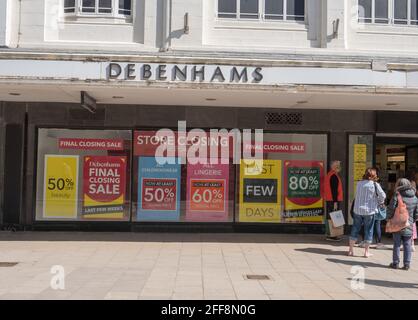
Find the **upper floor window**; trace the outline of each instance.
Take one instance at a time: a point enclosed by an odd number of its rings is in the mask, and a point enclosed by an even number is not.
[[[106,16],[130,16],[132,11],[131,4],[132,0],[64,0],[64,13],[69,14],[91,15]]]
[[[408,25],[418,25],[418,0],[359,0],[359,8],[358,12],[359,16],[359,22],[366,23],[385,24]]]
[[[218,0],[217,16],[220,18],[243,19],[282,20],[305,21],[305,0]]]

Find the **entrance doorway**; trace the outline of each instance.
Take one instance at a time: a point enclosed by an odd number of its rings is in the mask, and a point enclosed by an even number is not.
[[[376,147],[375,152],[376,166],[379,170],[379,175],[382,186],[386,192],[388,201],[392,198],[395,188],[396,181],[400,178],[408,177],[410,179],[414,179],[418,184],[418,137],[405,137],[383,136],[376,136]]]

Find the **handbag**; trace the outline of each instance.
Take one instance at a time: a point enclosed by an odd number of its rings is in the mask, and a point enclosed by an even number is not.
[[[344,226],[336,227],[334,225],[331,219],[328,220],[328,225],[331,238],[332,237],[336,237],[345,235],[344,234]]]
[[[341,227],[345,225],[345,221],[344,216],[342,210],[337,210],[339,211],[334,211],[329,214],[331,218],[332,223],[335,228],[337,228]]]
[[[375,215],[375,220],[382,221],[382,220],[386,220],[387,214],[386,206],[382,203],[383,204],[379,204],[377,210],[378,208],[378,212]],[[378,184],[374,183],[375,189],[375,193],[378,200],[377,186],[377,185]]]
[[[386,232],[389,233],[395,233],[400,231],[410,226],[409,221],[409,213],[405,204],[403,201],[402,197],[398,192],[397,197],[398,202],[393,217],[387,221],[386,228]]]

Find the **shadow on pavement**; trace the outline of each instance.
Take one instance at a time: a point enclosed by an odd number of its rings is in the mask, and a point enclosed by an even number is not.
[[[327,258],[326,260],[334,263],[347,265],[354,266],[361,266],[366,268],[370,267],[371,268],[383,268],[388,269],[388,265],[385,265],[367,261],[366,258],[361,258],[365,260],[364,261],[360,261],[356,260],[357,261],[351,260],[343,260],[331,258]]]
[[[381,280],[365,279],[365,284],[369,285],[382,287],[389,288],[393,288],[412,289],[418,289],[418,284],[410,283],[398,282],[383,280]],[[351,281],[356,279],[347,278],[347,280]]]
[[[328,249],[320,248],[305,248],[301,249],[295,249],[295,251],[310,253],[317,254],[326,255],[345,256],[346,256],[347,251],[336,251]]]

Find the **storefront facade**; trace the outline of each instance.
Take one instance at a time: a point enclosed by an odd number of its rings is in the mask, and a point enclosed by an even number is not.
[[[379,25],[359,23],[358,11],[332,1],[287,1],[286,9],[266,6],[268,1],[259,1],[242,20],[241,7],[222,6],[222,1],[193,1],[193,5],[180,1],[112,1],[112,7],[84,7],[81,1],[36,1],[16,9],[10,0],[1,10],[8,18],[0,28],[0,111],[0,200],[2,225],[30,229],[66,230],[259,231],[321,233],[324,228],[324,178],[333,159],[342,161],[341,177],[344,185],[344,212],[347,219],[356,184],[367,166],[379,166],[386,189],[390,191],[394,180],[417,167],[418,124],[418,58],[414,41],[418,36],[410,16],[407,26],[387,26],[392,34]],[[204,157],[210,163],[191,163],[183,155],[195,147],[201,152],[222,148],[223,138],[210,136],[212,129],[243,137],[245,130],[263,130],[262,167],[254,168],[233,158],[235,149],[227,143],[228,155],[206,153]],[[167,128],[172,163],[158,164],[154,153],[162,143],[156,132]],[[187,135],[198,130],[199,144]],[[248,145],[234,141],[244,153]],[[356,7],[358,1],[347,1]]]
[[[417,141],[417,134],[396,125],[418,119],[416,113],[406,112],[401,113],[366,111],[246,108],[102,105],[96,114],[92,114],[75,104],[51,103],[31,103],[19,104],[8,102],[2,106],[12,114],[7,117],[5,150],[13,147],[26,152],[18,155],[5,152],[4,207],[3,225],[16,224],[29,229],[68,230],[121,230],[220,231],[303,232],[314,233],[323,231],[323,182],[331,159],[343,160],[344,208],[348,208],[359,172],[376,163],[376,140],[386,132],[396,132]],[[244,164],[180,164],[158,166],[153,155],[156,130],[170,127],[175,134],[179,121],[187,121],[189,130],[202,127],[207,133],[216,119],[218,129],[243,129],[255,128],[264,130],[264,143],[269,145],[269,152],[263,153],[265,173],[254,176],[247,172]],[[395,120],[391,126],[383,121],[388,118]],[[19,123],[9,123],[9,116]]]

